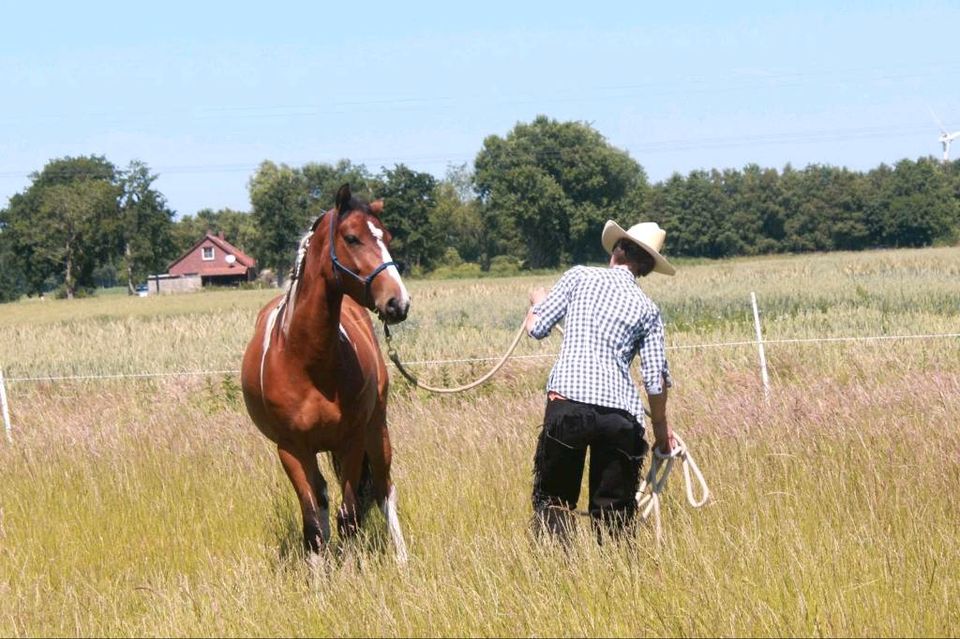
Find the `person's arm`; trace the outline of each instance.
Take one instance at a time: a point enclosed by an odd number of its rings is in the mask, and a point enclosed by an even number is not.
[[[542,339],[550,334],[551,329],[565,316],[571,298],[580,276],[580,267],[574,267],[566,272],[548,293],[542,287],[531,291],[530,298],[531,306],[525,320],[525,325],[528,335],[537,339]]]
[[[648,394],[648,401],[650,406],[651,420],[655,437],[654,449],[665,455],[670,453],[676,445],[672,430],[669,426],[667,419],[666,411],[668,392],[665,384],[660,394]]]
[[[644,334],[640,350],[642,376],[647,394],[655,440],[654,449],[663,454],[668,454],[675,448],[675,441],[667,417],[667,410],[668,389],[672,384],[666,356],[664,327],[658,310],[648,316],[643,326]]]

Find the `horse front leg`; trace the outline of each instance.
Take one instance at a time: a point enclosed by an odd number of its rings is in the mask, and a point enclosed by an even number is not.
[[[326,484],[321,475],[315,453],[295,447],[279,444],[278,453],[284,469],[297,495],[301,509],[303,524],[303,542],[307,553],[318,554],[325,547],[330,537],[329,516],[329,503],[326,490]]]

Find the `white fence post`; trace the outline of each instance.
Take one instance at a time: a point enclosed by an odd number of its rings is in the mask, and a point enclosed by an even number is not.
[[[770,394],[769,379],[762,336],[761,326],[759,318],[759,311],[755,292],[751,292],[751,298],[759,356],[765,400],[769,401]]]
[[[0,368],[0,412],[2,412],[2,417],[4,425],[5,433],[8,443],[12,443],[11,428],[9,413],[7,396],[5,387],[5,383],[2,368]]]

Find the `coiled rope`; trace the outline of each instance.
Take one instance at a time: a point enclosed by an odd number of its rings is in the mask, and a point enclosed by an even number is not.
[[[710,496],[710,492],[703,475],[687,446],[675,429],[672,433],[677,444],[669,454],[664,454],[653,448],[651,466],[645,478],[641,483],[635,496],[637,508],[643,521],[647,521],[652,513],[654,522],[655,537],[658,545],[662,542],[662,526],[660,512],[660,494],[666,486],[667,479],[676,460],[680,460],[683,473],[686,497],[689,504],[694,508],[698,508],[706,504]],[[694,494],[693,477],[699,484],[701,496],[698,500]]]

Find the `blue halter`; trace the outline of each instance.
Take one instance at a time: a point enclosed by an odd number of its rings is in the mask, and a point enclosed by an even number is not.
[[[372,307],[371,289],[373,281],[377,275],[391,266],[397,266],[399,269],[398,263],[394,261],[385,262],[379,265],[370,275],[365,278],[347,267],[340,262],[337,257],[335,247],[335,231],[338,214],[330,214],[331,219],[330,224],[329,240],[330,246],[330,254],[338,284],[340,283],[340,278],[339,273],[343,272],[349,275],[364,285],[364,300],[368,308]]]

